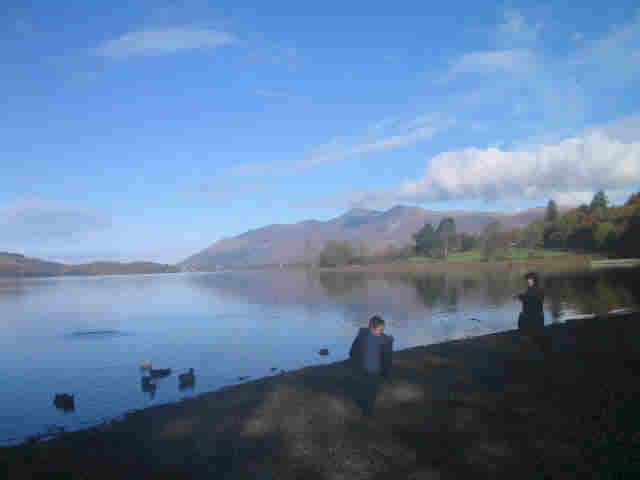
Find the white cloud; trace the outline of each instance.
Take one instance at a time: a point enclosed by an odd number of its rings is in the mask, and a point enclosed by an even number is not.
[[[498,42],[505,45],[524,44],[531,44],[537,41],[539,31],[542,27],[542,23],[531,24],[518,10],[507,10],[504,14],[504,22],[498,25],[496,34]]]
[[[612,203],[623,203],[640,185],[640,117],[632,116],[610,124],[591,127],[581,136],[569,138],[556,143],[539,145],[528,150],[506,151],[499,148],[473,148],[441,153],[431,159],[421,178],[407,181],[393,188],[374,190],[360,190],[336,196],[333,200],[349,207],[384,208],[397,203],[419,203],[456,200],[498,200],[502,202],[530,200],[543,201],[552,197],[561,205],[576,205],[590,201],[595,191],[603,187]]]
[[[293,166],[293,170],[297,171],[315,167],[328,163],[363,154],[380,152],[410,145],[418,141],[430,138],[436,133],[437,128],[430,126],[421,126],[403,134],[393,135],[385,138],[381,138],[371,142],[358,144],[339,150],[316,154],[307,159],[297,162]]]
[[[518,74],[531,72],[536,66],[537,58],[534,48],[537,42],[538,32],[542,27],[541,23],[531,25],[518,10],[507,10],[504,14],[504,22],[496,26],[491,32],[490,37],[494,38],[495,47],[491,49],[468,52],[451,62],[446,73],[435,80],[436,84],[447,84],[460,73],[513,73]]]
[[[573,206],[584,204],[589,204],[593,197],[595,191],[577,191],[575,192],[558,192],[553,195],[553,199],[554,199],[558,205]]]
[[[453,63],[451,67],[450,73],[454,74],[464,72],[481,72],[485,73],[506,72],[524,73],[530,70],[535,64],[535,55],[529,49],[510,49],[506,50],[478,51],[465,54]]]
[[[492,199],[510,197],[521,197],[533,199],[553,193],[564,193],[592,191],[602,188],[615,190],[627,188],[635,184],[640,184],[640,142],[625,143],[598,132],[593,132],[583,137],[571,138],[554,145],[541,145],[538,149],[530,151],[503,151],[497,148],[481,149],[472,148],[451,152],[444,152],[432,158],[422,178],[416,181],[407,182],[399,188],[399,197],[424,201],[455,199]]]
[[[568,61],[571,68],[585,75],[585,80],[589,80],[594,87],[625,85],[637,79],[640,74],[640,12],[631,22],[613,27],[607,34],[600,38],[586,43],[582,49]]]
[[[595,132],[601,132],[620,141],[627,143],[629,142],[640,141],[640,114],[635,114],[620,118],[612,122],[607,123],[590,127],[587,130],[588,133]]]
[[[279,91],[267,89],[257,89],[253,92],[257,95],[260,96],[267,98],[280,98],[288,96],[284,93]]]
[[[455,121],[452,117],[440,114],[421,114],[404,122],[391,117],[375,123],[364,130],[366,134],[346,139],[335,139],[322,148],[317,149],[307,158],[292,162],[268,162],[244,164],[233,168],[230,172],[236,175],[290,174],[369,153],[377,153],[407,146],[430,138],[453,125]]]
[[[226,32],[216,31],[194,26],[175,26],[159,30],[144,30],[127,33],[115,39],[107,41],[95,49],[95,54],[115,59],[124,59],[135,56],[157,56],[177,53],[183,51],[213,49],[224,46],[238,44],[238,39],[233,35]]]
[[[248,183],[231,186],[218,184],[203,184],[198,187],[180,193],[181,198],[202,200],[203,199],[213,202],[223,202],[249,194],[253,194],[264,191],[268,188],[268,184],[258,183]]]
[[[111,218],[105,214],[60,203],[40,200],[22,200],[0,207],[0,231],[2,231],[2,240],[4,244],[18,246],[35,243],[41,244],[57,240],[68,240],[75,234],[99,230],[111,226]]]

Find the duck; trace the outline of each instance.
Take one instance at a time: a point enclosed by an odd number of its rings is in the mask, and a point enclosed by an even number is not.
[[[194,369],[192,368],[191,367],[187,373],[180,374],[178,377],[180,385],[188,386],[189,385],[193,385],[193,384],[195,380]]]
[[[152,397],[154,396],[156,391],[157,387],[153,380],[150,376],[143,376],[141,382],[141,384],[142,392],[146,393],[150,393]]]
[[[64,410],[65,412],[74,410],[74,396],[71,394],[64,394],[66,393],[60,394],[56,393],[55,395],[54,402],[53,402],[56,408]]]
[[[172,369],[169,368],[165,369],[150,369],[149,372],[151,377],[154,378],[159,378],[168,376],[171,374],[171,370]]]

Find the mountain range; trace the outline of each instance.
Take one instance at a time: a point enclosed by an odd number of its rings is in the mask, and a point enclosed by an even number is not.
[[[31,258],[16,253],[0,252],[0,277],[33,276],[83,275],[139,274],[150,273],[168,273],[179,272],[178,267],[150,262],[133,262],[129,263],[109,262],[98,262],[75,265],[71,265]]]
[[[355,208],[338,217],[326,221],[308,220],[292,224],[275,224],[248,231],[237,236],[222,239],[178,264],[184,270],[205,270],[218,267],[270,265],[292,263],[308,263],[316,261],[320,252],[329,240],[347,240],[357,249],[363,242],[369,251],[377,251],[389,246],[402,247],[409,243],[413,235],[426,223],[432,223],[435,229],[443,217],[453,217],[458,232],[479,233],[491,222],[499,221],[505,230],[523,226],[544,217],[545,207],[533,208],[514,213],[504,212],[451,211],[431,211],[418,207],[396,206],[385,211],[370,210]]]

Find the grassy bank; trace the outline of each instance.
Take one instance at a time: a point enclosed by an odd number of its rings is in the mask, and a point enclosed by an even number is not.
[[[414,273],[427,272],[455,272],[494,271],[514,269],[524,271],[534,269],[540,272],[557,272],[583,270],[589,270],[594,256],[552,251],[536,250],[535,257],[529,256],[529,249],[513,249],[512,255],[501,260],[484,261],[482,254],[479,250],[473,250],[469,252],[451,254],[447,260],[424,257],[413,257],[391,261],[354,265],[320,268],[319,270],[329,271],[394,272]]]
[[[206,478],[323,479],[584,478],[631,478],[640,471],[640,422],[636,407],[640,392],[637,376],[640,360],[640,318],[636,316],[587,320],[548,327],[551,348],[543,354],[513,331],[395,352],[392,378],[379,394],[375,421],[362,417],[354,401],[354,384],[347,362],[311,367],[209,393],[177,404],[159,406],[129,414],[123,421],[84,431],[65,434],[51,441],[0,450],[0,462],[5,463],[10,478],[67,478]]]
[[[487,263],[500,263],[512,261],[535,261],[565,259],[580,260],[587,258],[592,259],[594,255],[582,255],[564,251],[541,249],[517,248],[510,248],[499,255],[494,259],[487,260],[482,249],[474,249],[463,252],[451,252],[446,259],[437,259],[417,256],[409,258],[407,261],[412,262],[465,262],[474,263],[478,262]]]

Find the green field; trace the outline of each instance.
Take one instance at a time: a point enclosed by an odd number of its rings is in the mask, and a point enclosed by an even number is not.
[[[574,256],[577,255],[569,252],[540,249],[516,248],[510,248],[499,258],[491,262],[510,261],[539,260],[556,257],[563,257]],[[466,252],[454,252],[450,253],[447,259],[435,259],[427,257],[418,256],[409,258],[408,261],[412,263],[437,262],[485,262],[483,253],[481,249],[474,249]]]

